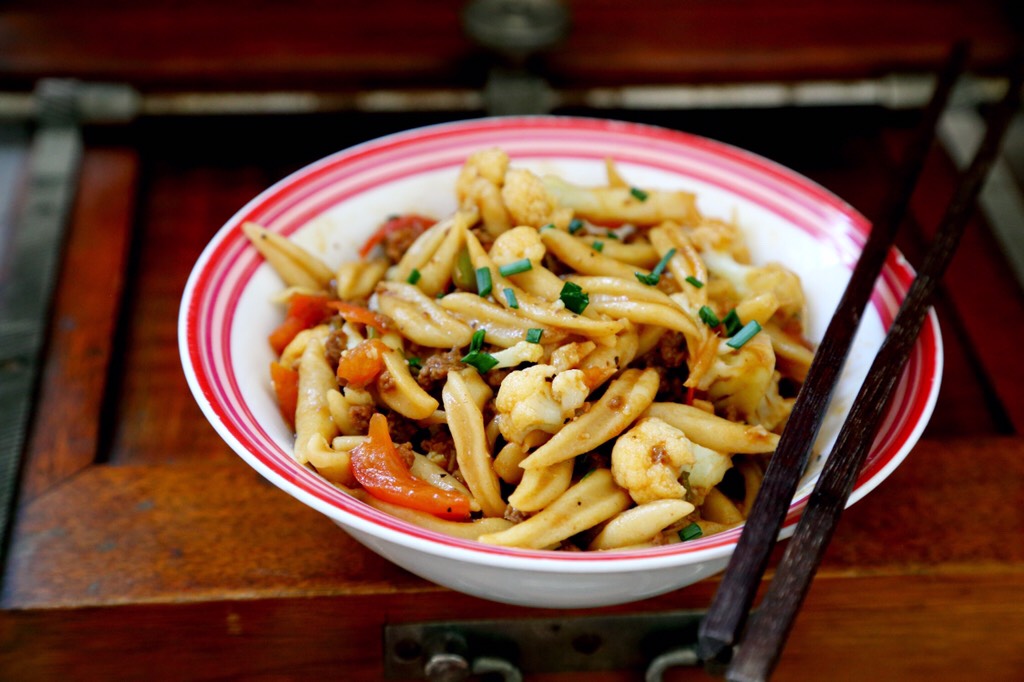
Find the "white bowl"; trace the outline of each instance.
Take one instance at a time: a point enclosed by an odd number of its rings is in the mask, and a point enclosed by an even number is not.
[[[252,200],[222,227],[197,261],[185,290],[179,316],[179,346],[187,380],[203,412],[220,435],[249,464],[276,485],[333,520],[368,548],[428,580],[489,600],[539,607],[593,607],[639,600],[689,585],[723,569],[735,546],[741,528],[687,542],[638,551],[573,553],[506,549],[443,536],[395,519],[350,497],[292,459],[292,434],[281,418],[268,379],[268,365],[274,358],[265,338],[281,319],[281,309],[268,301],[283,285],[241,234],[240,225],[249,220],[291,237],[333,265],[356,257],[356,249],[388,214],[414,212],[441,217],[455,209],[454,179],[466,156],[480,148],[502,147],[517,166],[558,173],[583,185],[605,182],[604,158],[614,158],[625,177],[638,186],[686,189],[697,193],[704,214],[737,219],[746,233],[755,262],[780,261],[801,275],[809,300],[808,338],[819,340],[864,243],[870,223],[846,203],[805,178],[753,154],[702,138],[649,126],[579,118],[534,117],[482,119],[422,128],[378,139],[329,156],[285,178]],[[940,385],[942,358],[940,330],[934,314],[928,318],[849,503],[859,500],[897,467],[916,442],[933,409]],[[908,264],[893,250],[868,308],[815,450],[826,456],[913,275]],[[781,536],[790,535],[821,468],[823,457],[815,457],[797,491]]]

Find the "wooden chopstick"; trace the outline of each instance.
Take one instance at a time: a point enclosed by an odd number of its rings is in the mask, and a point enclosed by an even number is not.
[[[876,357],[846,420],[768,590],[735,652],[725,677],[732,682],[753,682],[767,679],[776,665],[794,621],[850,495],[884,414],[883,407],[888,403],[919,333],[929,307],[929,301],[953,255],[971,215],[975,200],[997,155],[1003,136],[1019,106],[1022,83],[1022,68],[1017,68],[1005,97],[991,113],[986,134],[970,166],[963,174],[931,247]]]
[[[967,45],[959,42],[952,50],[938,78],[935,89],[894,184],[886,199],[880,220],[874,226],[812,363],[776,450],[772,457],[742,534],[711,605],[698,630],[698,656],[705,662],[727,662],[746,619],[771,552],[806,464],[861,317],[904,215],[933,139],[936,125],[954,85],[966,62]]]

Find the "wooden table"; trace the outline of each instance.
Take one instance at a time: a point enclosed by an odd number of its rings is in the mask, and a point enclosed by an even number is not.
[[[88,129],[83,172],[59,280],[35,414],[26,452],[15,529],[3,574],[0,619],[0,680],[199,679],[380,679],[383,625],[444,619],[557,617],[707,608],[717,578],[650,601],[595,611],[543,611],[497,605],[435,587],[368,552],[324,518],[263,481],[220,441],[193,401],[181,372],[176,341],[177,304],[192,263],[220,225],[252,196],[293,169],[361,139],[462,114],[336,114],[283,117],[143,119],[127,127]],[[780,680],[1018,680],[1024,665],[1024,368],[1018,347],[1024,335],[1024,296],[986,226],[978,219],[966,236],[936,303],[944,335],[946,371],[934,418],[904,465],[844,517],[775,677]],[[150,90],[184,87],[346,87],[479,84],[466,59],[468,45],[446,20],[423,24],[419,40],[407,21],[375,35],[346,29],[352,16],[305,2],[300,19],[269,2],[240,16],[233,32],[202,3],[157,3],[151,12],[110,3],[14,3],[1,14],[0,82],[12,88],[50,74],[122,80]],[[998,3],[937,3],[930,20],[904,32],[871,21],[886,6],[889,18],[912,25],[922,4],[903,0],[884,3],[784,3],[769,10],[756,3],[668,3],[627,12],[625,3],[573,3],[581,26],[624,26],[621,42],[606,42],[583,30],[547,61],[552,82],[576,85],[789,77],[860,77],[937,61],[954,33],[988,36],[977,56],[981,69],[998,62],[1015,39]],[[605,111],[606,115],[665,124],[750,148],[815,179],[870,216],[876,214],[915,115],[911,112],[841,108],[686,112]],[[956,178],[951,163],[938,150],[931,158],[900,248],[916,263]],[[356,19],[387,27],[378,15],[395,3],[376,3],[359,9]],[[756,8],[787,29],[758,33]],[[182,11],[174,30],[155,13],[170,4]],[[584,679],[640,680],[637,672],[617,671]],[[707,679],[700,670],[676,670],[671,679]],[[137,29],[131,42],[116,40],[126,27]],[[717,39],[699,27],[717,25]]]

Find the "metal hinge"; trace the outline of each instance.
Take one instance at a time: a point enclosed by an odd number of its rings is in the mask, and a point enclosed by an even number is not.
[[[659,681],[666,669],[681,666],[695,666],[699,664],[695,649],[698,623],[704,614],[700,610],[588,617],[428,622],[385,626],[384,636],[384,669],[386,677],[392,679],[425,679],[434,682],[455,682],[484,674],[511,682],[522,680],[524,674],[599,671],[637,671],[649,682]]]

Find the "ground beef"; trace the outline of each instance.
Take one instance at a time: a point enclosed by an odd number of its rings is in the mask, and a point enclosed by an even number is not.
[[[379,376],[377,381],[379,391],[383,393],[389,393],[395,390],[396,384],[394,377],[388,370],[384,370]]]
[[[328,335],[324,345],[325,354],[329,363],[333,369],[337,368],[342,353],[346,348],[346,338],[344,333],[339,329],[332,329]]]
[[[416,378],[421,387],[428,392],[446,381],[449,371],[462,369],[466,366],[461,361],[462,353],[457,348],[447,352],[438,351],[426,357],[422,362],[422,366]]]
[[[436,432],[432,433],[422,440],[421,445],[421,450],[426,453],[433,452],[442,455],[449,461],[453,461],[456,453],[455,445],[450,433],[445,428],[439,428]]]
[[[411,467],[415,459],[415,452],[411,442],[403,442],[401,443],[396,443],[396,450],[407,466]]]
[[[377,411],[374,405],[352,405],[349,409],[349,415],[353,421],[354,427],[357,433],[368,433],[370,419]]]
[[[492,370],[484,374],[483,377],[488,385],[493,388],[496,389],[500,388],[502,382],[511,372],[516,370],[513,368]]]
[[[644,356],[642,362],[647,366],[674,368],[685,366],[688,355],[688,351],[685,338],[681,332],[669,331],[663,335],[656,346]]]
[[[514,523],[520,523],[529,518],[530,514],[514,508],[512,506],[508,506],[504,514],[504,519]]]
[[[383,245],[385,255],[392,261],[397,263],[415,241],[425,230],[427,226],[424,222],[415,221],[410,224],[405,225],[387,233],[384,238]]]

